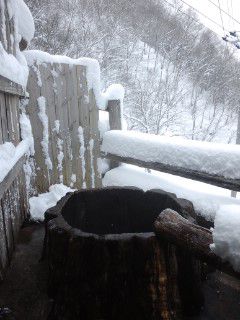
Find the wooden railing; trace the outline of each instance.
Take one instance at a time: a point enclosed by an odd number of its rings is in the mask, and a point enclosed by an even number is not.
[[[175,175],[186,178],[206,183],[220,187],[236,191],[240,191],[240,179],[234,179],[222,175],[209,172],[206,172],[202,170],[193,170],[189,168],[175,165],[175,166],[160,162],[161,161],[146,161],[142,159],[135,158],[128,156],[123,156],[116,153],[105,151],[100,153],[103,158],[111,160],[111,168],[116,167],[119,163],[123,163],[135,165],[141,167]],[[110,130],[121,130],[121,113],[119,101],[115,100],[109,101],[108,108],[109,114]],[[226,163],[222,163],[222,167],[225,167]]]

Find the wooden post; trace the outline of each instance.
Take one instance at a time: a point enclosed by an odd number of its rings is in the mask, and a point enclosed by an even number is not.
[[[107,109],[108,113],[109,111],[109,122],[110,130],[122,130],[122,125],[121,106],[121,101],[119,100],[109,100],[108,102]],[[110,170],[119,166],[120,162],[119,162],[112,160],[110,162]]]
[[[240,106],[238,109],[238,118],[237,129],[236,140],[236,144],[240,144]],[[232,189],[231,193],[231,197],[232,197],[236,198],[237,196],[237,191],[233,191]]]
[[[108,102],[107,109],[109,113],[109,118],[110,130],[122,130],[122,126],[121,111],[121,104],[120,100],[109,100]]]

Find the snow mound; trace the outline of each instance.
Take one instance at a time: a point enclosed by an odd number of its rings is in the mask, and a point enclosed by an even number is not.
[[[5,50],[3,44],[4,42],[6,47],[7,40],[5,35],[6,29],[5,22],[2,27],[3,37],[3,43],[0,43],[0,75],[12,81],[21,85],[25,88],[27,84],[28,76],[28,68],[26,60],[23,54],[19,49],[19,43],[23,37],[28,43],[29,43],[33,37],[35,30],[33,18],[27,6],[23,0],[9,0],[7,6],[9,14],[9,19],[14,19],[15,32],[16,50],[16,55],[12,55]],[[4,1],[1,4],[1,9],[4,10]]]
[[[56,204],[62,197],[66,195],[66,193],[76,191],[62,184],[57,184],[50,186],[49,191],[49,192],[44,193],[34,197],[29,198],[30,212],[32,218],[38,220],[44,220],[44,214],[46,210],[56,205]]]
[[[107,100],[118,100],[123,101],[125,93],[125,91],[124,87],[120,84],[111,84],[104,93],[104,97],[105,96]]]
[[[214,224],[213,235],[213,239],[214,243],[209,247],[224,260],[226,260],[230,262],[235,270],[236,271],[240,271],[240,206],[232,205],[227,205],[221,207],[218,211],[215,218]]]
[[[113,130],[105,133],[103,137],[102,151],[106,153],[132,158],[148,162],[158,162],[167,165],[189,169],[225,177],[231,179],[240,179],[240,171],[236,170],[240,161],[240,146],[236,145],[232,145],[199,141],[188,140],[183,138],[169,137],[130,131]]]
[[[109,131],[110,130],[109,119],[109,112],[101,110],[99,112],[99,117],[98,126],[100,134],[101,139],[102,138],[105,132]]]
[[[24,87],[26,87],[27,83],[28,77],[29,72],[27,64],[23,54],[18,51],[16,55],[16,56],[7,53],[4,49],[1,42],[0,43],[0,75],[10,80],[23,86]]]
[[[21,157],[25,155],[29,150],[30,145],[28,140],[24,140],[19,143],[17,147],[14,146],[13,143],[9,142],[0,145],[0,169],[1,167],[0,174],[0,182],[2,182],[7,175]]]
[[[18,34],[28,42],[28,43],[33,39],[35,31],[35,27],[33,18],[31,13],[28,7],[23,0],[10,0],[11,7],[10,10],[10,19],[11,19],[13,15],[16,19],[17,23],[17,28]]]

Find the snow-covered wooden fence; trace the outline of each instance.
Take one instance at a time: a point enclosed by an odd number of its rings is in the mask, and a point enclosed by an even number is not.
[[[27,211],[27,207],[25,183],[25,175],[23,171],[25,156],[19,153],[19,157],[15,159],[5,158],[4,149],[12,143],[10,150],[14,150],[14,145],[18,151],[21,144],[19,118],[20,108],[19,110],[20,100],[25,94],[23,87],[9,79],[8,77],[0,76],[0,168],[0,257],[0,280],[2,280],[6,269],[10,262],[11,257],[16,241],[19,229],[26,216]],[[0,1],[0,43],[2,47],[1,54],[2,64],[5,63],[3,73],[9,73],[5,59],[9,58],[8,54],[11,54],[11,63],[13,63],[14,57],[19,49],[15,29],[15,23],[14,16],[10,17],[8,2],[7,0]],[[10,167],[8,171],[5,166],[5,164]],[[12,165],[8,162],[12,160]]]
[[[163,137],[135,132],[117,130],[113,130],[104,134],[102,148],[102,156],[113,161],[126,163],[175,175],[207,183],[232,190],[240,191],[240,172],[237,168],[240,161],[240,147],[237,145],[229,145],[206,142],[194,141],[176,138]]]
[[[38,192],[46,192],[51,184],[62,183],[79,189],[87,187],[99,187],[101,184],[101,177],[98,171],[98,159],[100,156],[100,142],[98,126],[98,110],[95,97],[93,90],[88,88],[86,66],[78,65],[72,65],[64,63],[35,63],[30,66],[30,72],[27,90],[30,96],[27,111],[31,121],[34,139],[35,151],[35,185]]]

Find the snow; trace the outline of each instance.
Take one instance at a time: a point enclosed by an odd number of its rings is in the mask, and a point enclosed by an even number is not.
[[[86,173],[85,164],[86,166],[85,157],[85,150],[84,133],[83,128],[80,126],[78,129],[78,136],[80,144],[79,152],[79,156],[81,161],[82,169],[82,188],[86,189],[86,180],[85,182],[86,177]]]
[[[16,20],[17,26],[17,30],[18,34],[28,42],[28,43],[33,39],[35,31],[34,21],[31,13],[28,7],[23,0],[10,0],[11,7],[10,5],[9,7],[9,11],[10,19],[14,16]]]
[[[34,144],[34,139],[33,137],[31,123],[29,117],[26,113],[26,107],[28,104],[28,100],[26,99],[22,99],[20,104],[20,108],[21,112],[19,121],[20,123],[21,139],[28,142],[29,148],[27,152],[27,158],[25,163],[23,167],[24,169],[26,185],[27,192],[27,196],[35,192],[34,188],[31,183],[31,179],[35,176],[35,170],[34,157],[33,157],[35,153]]]
[[[20,52],[18,43],[20,42],[22,37],[29,42],[30,42],[34,35],[34,23],[33,18],[28,8],[23,0],[9,0],[7,6],[9,14],[9,18],[14,20],[15,30],[15,34],[10,36],[16,41],[15,46],[16,50],[16,54],[15,56],[5,51],[4,47],[6,47],[7,41],[5,33],[6,32],[5,19],[4,15],[2,14],[3,23],[2,27],[3,39],[3,43],[0,42],[0,75],[12,81],[21,85],[25,88],[27,84],[28,76],[28,68],[26,60],[22,52]],[[4,3],[5,2],[1,1],[1,12],[4,12]]]
[[[32,133],[32,129],[29,117],[26,113],[22,112],[22,113],[20,116],[19,123],[20,121],[21,134],[21,138],[28,143],[29,147],[29,155],[34,155],[35,152],[34,147],[34,141]]]
[[[38,114],[38,115],[42,123],[43,129],[43,138],[41,142],[42,149],[45,159],[45,163],[48,169],[48,170],[52,170],[52,162],[49,155],[49,142],[48,123],[48,118],[46,112],[46,101],[45,97],[41,96],[37,99],[39,111]]]
[[[109,172],[109,169],[110,161],[107,159],[98,158],[97,161],[97,166],[99,174],[100,175],[105,174],[108,170]]]
[[[124,98],[125,92],[125,91],[124,87],[120,84],[111,84],[104,93],[104,97],[105,96],[107,100],[120,100],[122,102]]]
[[[46,210],[56,205],[57,202],[64,196],[69,192],[73,192],[74,190],[62,184],[56,184],[51,186],[50,185],[49,192],[44,193],[39,195],[35,197],[31,197],[29,200],[30,209],[30,213],[32,218],[38,220],[44,220],[44,214]]]
[[[48,54],[48,53],[36,50],[30,50],[24,52],[26,58],[29,66],[33,66],[36,64],[38,65],[46,63],[63,63],[71,65],[81,65],[86,67],[86,74],[88,86],[89,90],[93,89],[98,107],[101,109],[105,109],[106,105],[106,101],[104,97],[100,91],[100,67],[98,61],[94,59],[83,57],[84,58],[73,59],[67,56],[53,55]]]
[[[55,120],[54,125],[55,125],[53,131],[55,131],[56,132],[58,136],[57,141],[57,147],[58,153],[57,157],[58,163],[57,167],[58,169],[60,182],[63,183],[63,162],[64,158],[63,147],[63,140],[59,137],[60,129],[60,122],[59,120]]]
[[[2,182],[7,175],[22,156],[27,155],[27,156],[34,155],[34,140],[33,140],[31,124],[29,118],[25,113],[25,107],[22,101],[21,110],[22,112],[19,119],[21,131],[21,137],[22,141],[16,146],[11,142],[6,142],[0,145],[0,182]]]
[[[54,64],[52,63],[63,63],[71,65],[81,65],[86,67],[86,75],[88,87],[88,91],[89,90],[93,89],[97,104],[100,109],[105,110],[107,106],[107,101],[112,98],[117,97],[122,100],[124,95],[124,90],[121,85],[117,84],[110,86],[108,90],[103,94],[101,91],[100,67],[97,60],[85,57],[82,57],[77,59],[73,59],[69,57],[65,56],[55,55],[51,55],[45,52],[36,50],[30,50],[24,52],[26,58],[29,66],[37,67],[35,66],[46,63]]]
[[[210,247],[213,251],[223,259],[230,262],[236,271],[240,271],[240,207],[236,205],[227,205],[221,207],[218,211],[215,218],[214,224],[213,235],[213,239],[214,243]]]
[[[232,145],[189,140],[182,138],[171,137],[152,135],[138,132],[113,130],[105,133],[103,137],[102,151],[106,153],[110,153],[115,155],[132,158],[148,162],[158,162],[167,165],[179,167],[218,175],[231,179],[240,179],[240,171],[236,170],[240,161],[240,146],[236,145]]]
[[[10,80],[23,86],[24,87],[26,87],[27,83],[28,75],[29,73],[27,64],[25,58],[22,53],[18,52],[17,52],[16,56],[7,53],[4,49],[1,42],[0,43],[0,75]]]
[[[93,189],[95,186],[95,177],[94,162],[94,157],[93,153],[94,147],[94,140],[92,139],[90,139],[89,144],[90,157],[91,173],[91,185]]]
[[[28,140],[24,140],[19,143],[17,147],[14,146],[13,143],[9,142],[5,142],[5,143],[0,145],[0,169],[1,167],[0,174],[0,182],[2,182],[9,172],[21,157],[28,153],[29,147],[29,142]]]
[[[151,173],[147,173],[145,169],[130,165],[124,165],[111,170],[106,173],[103,179],[103,186],[134,186],[146,190],[158,188],[176,194],[177,197],[190,200],[193,204],[196,212],[206,218],[207,220],[214,221],[215,215],[222,205],[234,205],[238,206],[240,211],[240,200],[230,197],[230,191],[225,189],[213,186],[203,183],[168,174],[151,170]]]
[[[110,130],[109,119],[109,112],[107,111],[99,110],[99,117],[98,126],[100,134],[101,139],[102,138],[104,133]]]

